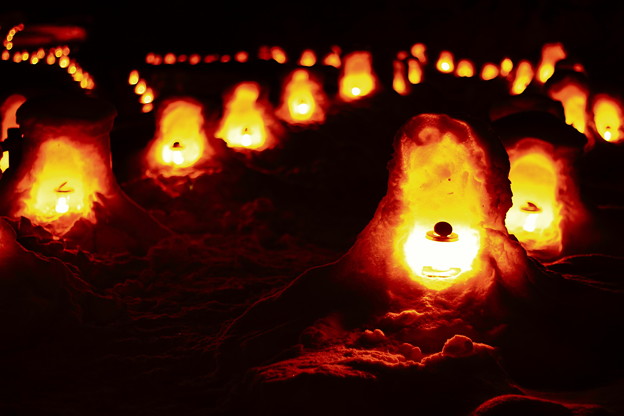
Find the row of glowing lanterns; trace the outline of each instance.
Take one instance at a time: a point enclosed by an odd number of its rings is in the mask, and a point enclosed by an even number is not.
[[[621,130],[624,111],[621,100],[617,96],[604,93],[591,95],[590,88],[581,81],[573,80],[550,88],[546,91],[550,98],[561,103],[565,114],[566,123],[585,134],[590,114],[597,133],[606,141],[617,142],[624,138]],[[508,81],[510,95],[521,95],[533,81],[543,86],[554,74],[557,63],[568,56],[562,43],[550,43],[543,46],[540,61],[536,67],[527,60],[521,60],[514,69],[514,64],[510,58],[504,58],[499,64],[483,63],[480,75],[481,80],[487,81],[497,78],[503,78]],[[327,101],[323,88],[313,77],[312,68],[318,61],[313,50],[308,49],[303,51],[297,63],[300,68],[295,70],[285,84],[284,100],[290,100],[290,114],[282,118],[287,121],[296,123],[319,122],[312,109],[315,101],[321,101],[319,112]],[[356,51],[343,56],[335,45],[322,61],[324,65],[330,64],[340,69],[339,98],[343,101],[353,101],[373,94],[378,88],[378,81],[373,69],[371,52],[365,51]],[[399,52],[394,62],[393,88],[398,94],[407,95],[410,91],[409,86],[423,82],[423,70],[428,61],[425,44],[417,43],[410,48],[410,52],[404,51]],[[435,63],[435,69],[442,73],[453,74],[458,77],[471,77],[475,75],[475,65],[467,59],[456,60],[450,51],[441,51]],[[231,56],[208,55],[202,59],[200,55],[177,55],[168,52],[163,58],[155,54],[147,54],[146,62],[154,65],[187,62],[230,62]],[[131,70],[128,81],[138,96],[143,112],[153,111],[156,93],[140,75],[138,70]],[[286,53],[279,47],[262,47],[258,55],[259,59],[272,59],[280,63],[287,62]],[[247,62],[249,55],[245,52],[239,52],[233,55],[238,62]],[[580,74],[585,72],[581,64],[575,62],[572,68]]]
[[[0,55],[0,60],[16,63],[28,63],[32,65],[43,63],[51,66],[55,65],[66,71],[81,88],[87,90],[92,90],[96,87],[93,77],[86,71],[81,66],[76,60],[70,56],[70,48],[66,45],[47,48],[39,48],[33,51],[24,50],[18,51],[13,51],[13,38],[19,31],[23,30],[24,25],[20,24],[9,30],[3,42],[3,49]]]

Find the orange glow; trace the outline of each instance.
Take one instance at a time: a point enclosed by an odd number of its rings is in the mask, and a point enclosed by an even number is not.
[[[200,162],[213,156],[214,150],[209,146],[206,133],[204,129],[204,107],[197,101],[190,98],[174,98],[164,103],[157,114],[157,126],[155,136],[148,149],[146,159],[148,167],[148,173],[153,172],[166,177],[175,176],[189,176],[196,172],[193,168]]]
[[[278,63],[282,64],[287,62],[287,57],[285,52],[282,48],[275,46],[271,48],[271,55],[273,59],[274,60]]]
[[[484,185],[480,175],[485,153],[475,145],[464,145],[465,138],[458,138],[459,130],[443,131],[435,124],[420,127],[415,137],[405,143],[399,166],[403,173],[400,184],[400,199],[403,203],[399,223],[393,235],[394,257],[405,269],[411,279],[432,290],[442,290],[475,276],[481,268],[480,255],[485,234],[483,226],[484,209],[483,200]],[[440,222],[445,222],[451,226],[443,233],[445,227],[440,227]]]
[[[201,61],[201,56],[198,54],[191,54],[189,57],[189,64],[192,65],[196,65],[200,63]]]
[[[340,56],[341,52],[340,48],[336,46],[331,47],[331,51],[327,54],[323,60],[323,64],[329,66],[336,67],[334,68],[339,68],[341,65],[341,60]]]
[[[499,74],[499,70],[498,66],[492,63],[485,63],[482,67],[481,71],[480,76],[482,80],[491,80],[496,78]]]
[[[315,52],[310,49],[307,49],[303,51],[299,61],[299,65],[309,67],[315,65],[317,60]]]
[[[451,73],[455,70],[454,56],[451,52],[447,51],[441,51],[436,64],[436,68],[439,72],[446,73]]]
[[[305,69],[297,69],[290,74],[285,83],[282,98],[282,103],[276,112],[277,116],[291,124],[299,124],[320,123],[325,120],[325,108],[327,99],[320,83],[311,77],[309,72]]]
[[[268,60],[272,59],[270,47],[263,45],[259,47],[258,52],[258,59],[264,60]]]
[[[152,88],[148,87],[147,87],[145,91],[141,96],[139,100],[141,104],[148,104],[152,102],[154,98],[154,94]]]
[[[553,155],[552,145],[535,139],[524,139],[508,150],[510,161],[510,169],[509,178],[511,182],[513,207],[507,212],[506,225],[510,233],[515,235],[529,253],[538,251],[556,255],[562,251],[562,234],[563,204],[559,199],[559,190],[561,186],[561,167]]]
[[[8,50],[4,50],[3,52],[2,50],[1,59],[4,60],[6,60],[5,61],[10,59],[10,52]]]
[[[513,61],[509,58],[505,58],[501,61],[500,68],[500,74],[502,77],[506,77],[510,74],[513,69]]]
[[[393,88],[398,94],[403,95],[407,95],[409,92],[408,83],[405,63],[399,60],[394,60],[393,65]]]
[[[463,59],[458,62],[456,71],[456,75],[460,77],[473,77],[475,73],[475,70],[474,65],[471,61],[466,59]]]
[[[407,59],[409,55],[407,51],[399,51],[398,53],[397,51],[396,59],[401,60],[405,60]]]
[[[170,64],[175,64],[177,60],[175,54],[171,53],[168,53],[164,55],[163,62],[166,64],[172,65]]]
[[[341,99],[345,101],[351,101],[363,98],[373,93],[377,87],[377,80],[372,67],[372,58],[370,53],[366,51],[357,51],[349,54],[344,58],[344,65],[341,72],[339,82],[339,94]]]
[[[149,53],[146,55],[145,62],[148,64],[153,64],[155,63],[156,55],[153,53]]]
[[[140,78],[139,73],[137,70],[132,70],[129,75],[128,80],[129,85],[136,85],[138,82]]]
[[[426,47],[424,44],[420,43],[416,43],[411,47],[410,52],[411,54],[420,61],[423,65],[427,63],[426,51]]]
[[[542,46],[541,59],[537,71],[537,80],[543,84],[554,74],[555,68],[555,64],[559,61],[567,57],[566,51],[561,43],[555,42],[557,43],[549,43]]]
[[[422,82],[423,78],[423,72],[420,61],[417,59],[411,58],[407,60],[408,68],[408,79],[411,84],[418,84]]]
[[[233,90],[229,97],[224,100],[225,104],[225,110],[219,128],[214,136],[224,140],[228,147],[235,148],[241,148],[255,150],[263,150],[274,145],[274,140],[269,131],[265,119],[265,112],[259,101],[260,95],[260,87],[258,83],[254,82],[240,82]]]
[[[528,86],[532,82],[534,75],[534,70],[532,64],[526,60],[522,60],[518,65],[515,75],[511,84],[510,90],[510,94],[514,95],[518,95],[524,92]]]
[[[147,85],[145,80],[141,79],[136,83],[134,90],[134,91],[137,95],[141,95],[142,94],[146,91]]]
[[[624,137],[621,130],[622,128],[623,112],[621,103],[614,98],[605,94],[601,94],[594,97],[592,109],[594,126],[597,133],[606,141],[615,143],[621,141]]]
[[[61,136],[41,143],[37,150],[35,161],[31,170],[18,184],[18,189],[22,190],[25,194],[22,204],[16,215],[27,217],[36,224],[41,225],[56,235],[61,235],[68,231],[78,219],[83,218],[93,222],[95,218],[92,208],[97,193],[104,193],[105,187],[104,179],[107,175],[102,171],[107,167],[102,163],[94,163],[101,160],[95,149],[88,144],[72,141],[65,137]]]
[[[245,51],[240,51],[235,54],[235,60],[238,62],[243,63],[248,61],[249,56],[247,52]]]
[[[59,67],[63,68],[67,68],[68,67],[70,63],[70,59],[66,56],[64,55],[60,57],[60,58],[58,61]]]
[[[549,97],[562,103],[564,111],[566,124],[573,126],[581,133],[585,133],[587,121],[587,117],[586,110],[589,93],[586,87],[572,80],[568,82],[562,82],[548,90]]]
[[[7,151],[3,151],[0,155],[0,172],[4,172],[5,171],[10,167],[9,160],[9,152]]]

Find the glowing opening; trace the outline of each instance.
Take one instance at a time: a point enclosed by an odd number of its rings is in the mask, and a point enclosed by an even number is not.
[[[538,251],[551,252],[557,255],[562,249],[562,203],[559,199],[560,175],[557,163],[545,144],[541,145],[536,140],[527,139],[508,151],[510,159],[510,171],[509,176],[511,183],[513,205],[507,213],[506,220],[506,225],[509,232],[515,235],[528,252]]]

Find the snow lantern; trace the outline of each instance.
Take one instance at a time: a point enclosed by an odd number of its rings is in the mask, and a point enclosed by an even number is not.
[[[624,139],[624,106],[621,99],[615,95],[610,93],[600,92],[590,96],[588,108],[589,115],[587,135],[595,141],[600,140],[612,143],[621,143]]]
[[[342,100],[348,102],[360,99],[374,93],[378,87],[378,81],[372,65],[372,56],[370,52],[366,51],[354,51],[343,57],[343,64],[339,78],[339,95]]]
[[[504,223],[505,213],[511,205],[511,194],[507,180],[509,166],[505,150],[495,136],[483,133],[466,122],[444,114],[423,114],[411,118],[399,131],[394,141],[395,155],[390,165],[387,194],[379,204],[374,217],[358,238],[348,257],[359,263],[358,269],[365,274],[383,276],[394,281],[434,292],[470,287],[483,288],[489,285],[494,274],[493,264],[504,262],[507,257],[504,252],[514,252],[505,263],[496,265],[499,272],[514,264],[523,257],[521,248],[508,237]]]
[[[278,117],[290,124],[299,125],[318,124],[324,122],[327,103],[327,97],[319,81],[313,77],[309,71],[303,68],[299,68],[290,73],[284,83],[281,100],[281,104],[276,111]]]
[[[216,153],[209,141],[205,128],[205,122],[204,107],[201,102],[191,97],[171,97],[161,103],[156,116],[156,127],[155,134],[145,153],[146,174],[151,177],[158,176],[168,177],[175,176],[196,177],[211,165],[211,160]]]
[[[136,232],[134,244],[147,244],[166,235],[166,231],[123,193],[117,183],[112,170],[109,134],[117,111],[107,102],[86,96],[60,95],[46,95],[27,100],[18,110],[16,118],[23,136],[20,163],[8,169],[0,184],[2,188],[0,206],[1,214],[14,218],[24,217],[48,230],[54,237],[69,240],[85,238],[70,231],[76,227],[83,230],[85,224],[90,224],[93,231],[106,227],[105,235],[116,236],[112,240],[131,238],[130,233]],[[127,246],[128,241],[100,241],[100,247]],[[99,238],[93,235],[88,240],[95,241]]]
[[[585,136],[563,122],[560,118],[545,112],[526,112],[509,115],[496,121],[493,126],[499,134],[508,152],[510,163],[509,177],[513,196],[512,205],[506,216],[506,224],[508,231],[518,239],[531,256],[544,260],[552,260],[570,251],[571,240],[588,241],[587,237],[574,239],[570,236],[577,234],[582,235],[588,220],[588,215],[580,195],[577,166],[587,140]]]
[[[276,146],[278,137],[280,133],[279,126],[274,117],[270,103],[261,95],[262,91],[259,83],[251,81],[245,81],[235,85],[224,97],[224,111],[216,132],[215,137],[223,140],[227,146],[235,150],[246,150],[261,151]]]

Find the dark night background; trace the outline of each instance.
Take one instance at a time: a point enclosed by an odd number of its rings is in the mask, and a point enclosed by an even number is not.
[[[257,75],[276,83],[279,77],[278,66],[249,65],[250,70],[216,65],[213,69],[151,68],[143,63],[147,52],[226,54],[242,50],[252,52],[262,45],[280,45],[294,58],[304,47],[320,50],[336,44],[346,50],[371,49],[382,70],[389,71],[391,58],[416,42],[423,42],[432,54],[444,48],[476,62],[528,59],[537,63],[543,43],[562,41],[571,57],[583,64],[593,82],[619,94],[624,86],[623,2],[591,1],[326,1],[242,2],[128,2],[124,4],[33,4],[18,2],[0,5],[1,33],[12,24],[84,27],[87,37],[72,43],[72,54],[96,81],[95,95],[114,103],[119,112],[111,137],[114,170],[127,194],[178,234],[147,253],[101,258],[60,250],[26,226],[16,226],[19,243],[38,254],[60,260],[97,294],[113,303],[89,298],[74,280],[57,280],[60,296],[41,297],[54,306],[47,309],[25,295],[27,314],[5,306],[5,312],[25,323],[23,329],[0,331],[0,385],[0,416],[147,415],[237,415],[228,411],[231,386],[213,378],[218,333],[256,300],[283,287],[310,268],[336,261],[350,246],[366,225],[386,191],[391,138],[406,119],[420,111],[441,110],[483,116],[492,100],[502,98],[500,84],[476,85],[477,80],[418,88],[415,97],[398,98],[388,88],[368,106],[341,109],[320,130],[290,132],[294,138],[283,151],[270,152],[251,161],[233,163],[239,177],[214,176],[199,180],[194,190],[178,198],[167,197],[134,176],[133,159],[153,135],[154,113],[142,114],[126,82],[129,71],[136,68],[152,78],[179,82],[181,90],[205,99],[211,109],[216,108],[222,89],[238,75]],[[552,356],[532,350],[534,364],[516,370],[528,380],[536,396],[572,403],[605,404],[613,413],[525,407],[514,413],[483,413],[487,416],[543,415],[548,416],[617,416],[624,408],[621,395],[621,356],[607,372],[605,384],[587,387],[582,377],[589,364],[580,361],[578,373],[566,367],[565,377],[541,368]],[[608,177],[620,161],[622,149],[607,154],[609,162],[588,158],[584,172],[595,169],[581,186],[598,204],[624,206],[620,172]],[[11,64],[0,68],[0,94],[59,81],[32,68]],[[457,374],[493,376],[497,393],[515,392],[498,379],[498,366],[476,359],[449,376]],[[264,406],[257,414],[276,415],[261,397],[276,398],[284,392],[256,386],[254,399]],[[617,209],[606,215],[615,236],[623,227]],[[30,46],[26,31],[15,38],[16,50]],[[77,304],[86,312],[75,322],[66,311]],[[617,266],[622,249],[620,241],[609,249]],[[620,273],[610,273],[612,286],[621,292]],[[574,345],[560,348],[562,359],[575,355]],[[316,391],[312,378],[302,385]],[[564,389],[576,383],[583,386],[577,391]],[[617,316],[610,328],[622,329]],[[604,353],[607,364],[615,343]],[[531,379],[533,369],[544,378]],[[20,70],[37,76],[28,80]],[[377,414],[384,405],[370,406]],[[559,393],[557,382],[566,387]]]

